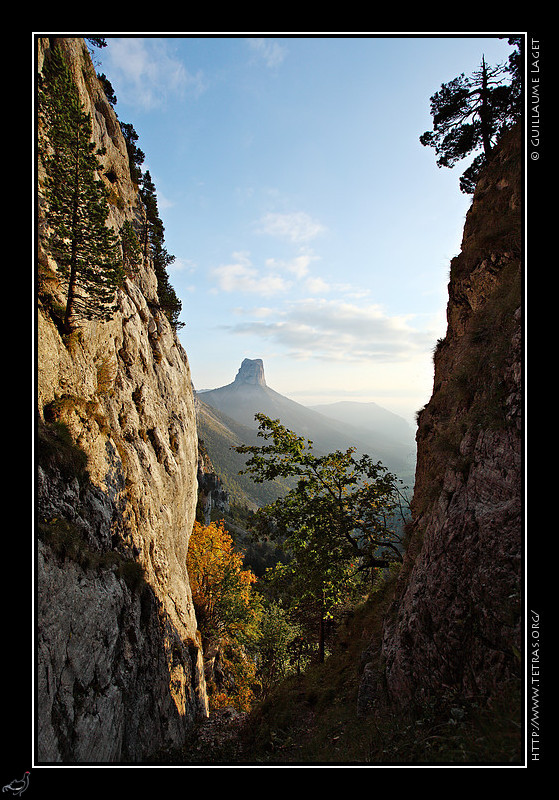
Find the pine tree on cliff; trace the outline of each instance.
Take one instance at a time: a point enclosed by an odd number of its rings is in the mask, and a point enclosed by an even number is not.
[[[140,184],[142,177],[141,167],[145,158],[145,153],[135,144],[138,140],[138,135],[134,129],[132,124],[120,122],[120,125],[125,141],[129,158],[130,170],[132,181],[136,184]]]
[[[158,296],[161,307],[174,328],[182,327],[183,323],[179,322],[179,316],[182,308],[182,304],[170,283],[167,268],[175,261],[175,256],[169,254],[164,245],[164,226],[159,216],[155,185],[152,180],[150,172],[146,171],[142,178],[141,198],[146,208],[147,225],[144,232],[143,243],[145,256],[151,255],[158,283]]]
[[[44,132],[39,144],[40,153],[45,169],[45,185],[47,245],[56,263],[66,294],[63,327],[68,334],[84,319],[105,321],[111,318],[115,305],[116,291],[123,277],[120,243],[116,233],[106,225],[109,211],[106,188],[98,176],[101,167],[98,157],[101,153],[93,142],[90,117],[83,110],[75,84],[59,48],[54,48],[47,58],[41,79],[38,109]]]
[[[434,147],[437,158],[437,165],[451,168],[459,161],[473,153],[478,153],[460,178],[460,189],[465,193],[473,193],[481,168],[491,159],[494,147],[502,134],[520,117],[521,111],[521,37],[509,38],[509,43],[519,48],[509,59],[509,64],[489,67],[483,58],[479,69],[468,78],[463,74],[441,87],[431,98],[431,112],[433,119],[433,130],[423,133],[420,137],[421,145]],[[510,83],[505,82],[507,73],[511,75]]]

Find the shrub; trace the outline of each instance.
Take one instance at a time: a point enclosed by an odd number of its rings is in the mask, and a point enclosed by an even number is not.
[[[48,423],[38,422],[36,451],[38,463],[45,468],[58,468],[62,475],[68,479],[78,478],[83,479],[87,477],[87,466],[88,460],[87,455],[73,440],[68,427],[64,422],[57,420]]]

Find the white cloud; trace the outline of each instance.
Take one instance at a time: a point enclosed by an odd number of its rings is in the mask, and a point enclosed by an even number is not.
[[[183,96],[187,91],[196,97],[205,90],[205,80],[201,69],[193,74],[188,71],[183,63],[173,55],[168,42],[164,39],[122,38],[109,38],[107,51],[102,57],[108,62],[112,81],[118,98],[119,91],[126,92],[126,101],[145,110],[163,106],[170,96],[176,95]]]
[[[174,272],[183,272],[192,273],[196,271],[196,266],[194,262],[188,259],[181,258],[176,256],[174,260],[169,266],[169,271]]]
[[[331,289],[330,285],[325,282],[322,278],[318,277],[311,278],[306,279],[305,284],[306,288],[310,293],[314,295],[328,293]]]
[[[276,42],[271,41],[261,37],[248,37],[247,41],[252,51],[261,57],[268,68],[274,68],[279,66],[283,61],[288,53],[287,49]]]
[[[233,333],[251,335],[268,340],[287,348],[290,358],[312,358],[321,360],[355,362],[403,362],[426,354],[432,347],[433,341],[432,332],[414,330],[406,317],[387,315],[380,306],[372,304],[361,306],[337,300],[314,299],[310,298],[293,304],[282,316],[273,321],[256,321],[240,323],[230,328]]]
[[[159,189],[156,190],[158,209],[161,210],[165,210],[174,207],[175,203],[167,197]]]
[[[281,213],[269,212],[261,218],[258,224],[258,231],[262,233],[286,239],[294,243],[301,243],[309,241],[325,231],[324,226],[312,219],[309,215],[304,212]]]
[[[220,289],[227,292],[239,291],[269,295],[285,292],[302,281],[301,285],[312,294],[321,294],[329,291],[331,287],[321,278],[309,276],[309,264],[318,257],[308,254],[303,254],[287,259],[267,258],[264,262],[265,270],[260,272],[254,265],[248,252],[235,252],[231,263],[218,266],[212,270],[212,275],[217,281]]]
[[[296,278],[300,279],[304,277],[308,274],[311,261],[315,260],[315,257],[308,255],[300,255],[287,260],[271,258],[266,259],[265,264],[267,268],[292,273]]]
[[[219,266],[212,271],[212,275],[216,278],[220,289],[227,292],[244,292],[261,294],[265,296],[285,292],[290,288],[291,284],[280,275],[272,272],[261,274],[253,265],[248,253],[238,252],[233,254],[234,262]]]
[[[278,310],[268,307],[263,306],[250,309],[249,310],[243,307],[238,307],[232,310],[234,313],[241,316],[249,316],[259,318],[264,318],[276,315]]]

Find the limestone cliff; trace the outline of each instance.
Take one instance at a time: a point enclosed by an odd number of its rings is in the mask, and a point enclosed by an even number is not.
[[[144,257],[134,277],[127,277],[118,293],[118,309],[109,322],[86,321],[70,336],[62,335],[50,309],[58,291],[57,265],[45,248],[42,233],[43,174],[39,163],[39,278],[37,336],[37,513],[38,541],[36,558],[38,647],[36,676],[37,680],[38,762],[136,762],[165,747],[178,746],[196,719],[208,713],[202,659],[186,567],[186,550],[196,511],[198,447],[193,394],[187,357],[158,301],[157,280],[149,257]],[[39,74],[52,46],[59,44],[72,73],[85,111],[91,116],[94,143],[105,149],[100,177],[110,190],[109,224],[118,230],[126,220],[139,225],[145,213],[136,184],[132,181],[127,150],[118,120],[98,80],[84,40],[76,38],[38,39],[37,63]]]
[[[266,385],[263,362],[261,359],[247,359],[245,358],[242,363],[235,378],[235,383],[242,384],[256,385],[265,387]]]
[[[521,130],[510,131],[479,180],[465,224],[461,252],[451,263],[446,336],[436,345],[433,394],[429,402],[418,415],[416,476],[408,548],[394,605],[385,622],[382,649],[385,685],[392,699],[408,702],[446,691],[472,697],[489,697],[509,682],[514,683],[520,674],[521,629],[522,483],[521,450],[522,446],[521,233],[522,176]],[[371,664],[362,681],[361,702],[365,707],[374,697]]]

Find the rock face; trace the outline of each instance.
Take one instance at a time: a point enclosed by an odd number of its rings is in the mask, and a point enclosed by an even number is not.
[[[266,387],[263,362],[261,359],[244,359],[235,378],[235,383],[254,385],[262,386]]]
[[[208,714],[202,657],[186,567],[186,554],[196,510],[198,445],[193,395],[187,357],[158,301],[157,280],[149,258],[144,258],[133,278],[128,276],[118,294],[118,308],[110,322],[87,322],[69,336],[62,337],[40,290],[37,329],[37,387],[38,421],[37,515],[39,539],[36,565],[38,650],[37,657],[38,762],[138,762],[160,749],[181,744],[194,721]],[[58,43],[73,74],[85,111],[91,115],[94,142],[104,148],[102,179],[110,189],[110,224],[118,230],[125,221],[142,222],[144,209],[131,177],[126,145],[113,110],[105,97],[82,39],[39,39],[37,64],[39,73],[51,47]],[[39,274],[56,294],[57,266],[39,240]],[[39,168],[39,227],[41,231],[42,174]]]
[[[465,696],[488,697],[521,674],[521,556],[522,552],[521,379],[521,223],[522,179],[521,130],[510,131],[479,181],[465,225],[461,252],[451,263],[446,337],[436,345],[433,396],[418,416],[416,477],[408,548],[394,605],[385,622],[382,657],[385,668],[385,684],[391,697],[400,703],[455,689]],[[362,706],[370,702],[375,692],[366,669],[361,694]]]

